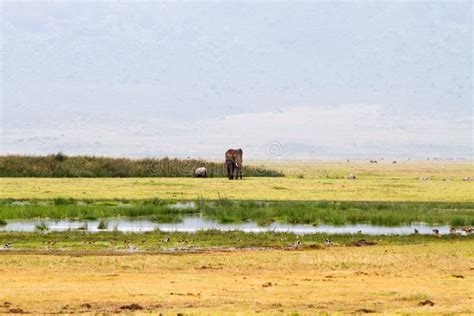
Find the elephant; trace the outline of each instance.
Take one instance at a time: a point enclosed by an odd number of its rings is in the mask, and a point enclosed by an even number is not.
[[[242,169],[243,153],[242,149],[238,148],[240,149],[228,149],[225,154],[227,175],[229,180],[238,179],[242,179]]]

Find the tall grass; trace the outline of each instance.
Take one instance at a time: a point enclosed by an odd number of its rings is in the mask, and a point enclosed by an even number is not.
[[[474,203],[433,203],[411,202],[336,202],[316,201],[308,202],[288,201],[268,202],[217,200],[199,204],[201,212],[206,216],[223,223],[240,222],[251,220],[261,224],[267,224],[273,221],[294,224],[306,224],[310,225],[329,224],[338,225],[363,223],[368,224],[386,226],[396,226],[415,223],[441,224],[447,224],[455,226],[474,225]]]
[[[224,223],[231,223],[253,221],[260,225],[266,225],[274,221],[292,224],[306,224],[310,225],[329,224],[337,225],[366,223],[374,225],[393,226],[416,223],[462,226],[474,225],[474,203],[412,202],[341,202],[319,201],[236,201],[223,198],[217,201],[201,200],[195,202],[195,207],[176,207],[170,202],[157,199],[138,201],[81,201],[69,200],[66,204],[62,202],[58,204],[57,200],[47,201],[28,201],[18,204],[11,200],[0,200],[0,218],[4,220],[9,219],[32,218],[75,219],[81,220],[114,217],[146,217],[159,222],[175,223],[180,222],[185,215],[200,213],[206,217]]]
[[[58,154],[46,156],[24,156],[16,155],[0,156],[0,177],[188,177],[193,176],[194,170],[198,167],[207,167],[209,177],[226,177],[226,171],[224,163],[219,163],[193,159],[188,159],[184,160],[167,158],[159,159],[150,158],[142,159],[112,158],[106,157],[84,156],[67,156],[59,152]],[[283,173],[261,167],[249,166],[244,166],[244,176],[263,176],[268,177],[283,176]]]
[[[102,206],[101,203],[79,204],[61,205],[38,203],[29,203],[31,204],[22,205],[0,204],[0,217],[4,219],[37,218],[66,219],[91,220],[100,218],[115,217],[135,217],[146,216],[146,217],[163,214],[188,214],[196,211],[191,211],[187,209],[181,210],[170,209],[167,205],[157,206],[138,203],[128,206],[121,205],[121,204]]]

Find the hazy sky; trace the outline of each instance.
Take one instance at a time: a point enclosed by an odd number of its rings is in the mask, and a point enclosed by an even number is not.
[[[214,2],[162,3],[150,1],[139,3],[86,1],[66,2],[17,2],[1,1],[1,130],[0,153],[41,154],[63,151],[67,154],[87,154],[125,156],[166,156],[220,158],[229,147],[242,147],[247,158],[401,157],[472,157],[473,123],[473,62],[473,10],[471,1],[299,2]]]

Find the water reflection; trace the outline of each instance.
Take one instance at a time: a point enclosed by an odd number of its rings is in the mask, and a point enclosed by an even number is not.
[[[326,225],[311,226],[311,225],[273,223],[266,226],[258,226],[255,222],[251,222],[228,224],[224,224],[199,216],[188,216],[183,218],[181,223],[157,223],[147,219],[132,219],[114,218],[106,219],[105,229],[97,229],[101,220],[86,220],[82,221],[64,220],[41,220],[37,219],[21,220],[7,220],[7,225],[0,227],[0,231],[32,232],[37,230],[37,226],[46,225],[49,231],[58,231],[79,230],[91,232],[108,231],[131,232],[146,232],[158,229],[162,231],[173,232],[193,232],[212,229],[224,231],[230,231],[237,230],[245,232],[289,232],[297,234],[325,233],[332,234],[356,234],[360,232],[370,235],[390,235],[394,234],[403,235],[413,234],[415,228],[422,234],[432,234],[432,229],[438,229],[441,234],[449,233],[449,226],[433,226],[422,224],[407,225],[394,227],[376,226],[366,224],[346,225],[342,226]]]

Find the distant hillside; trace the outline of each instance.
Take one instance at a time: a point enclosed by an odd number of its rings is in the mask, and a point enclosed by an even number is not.
[[[209,177],[226,177],[226,172],[224,163],[209,162],[208,161],[189,159],[172,159],[168,158],[156,159],[151,158],[141,159],[115,158],[88,156],[67,156],[61,153],[45,156],[24,156],[16,155],[0,156],[0,177],[191,177],[197,167],[203,166],[207,168]],[[283,174],[273,170],[252,166],[246,166],[244,161],[243,175],[251,177],[265,176],[268,177],[283,176]]]

